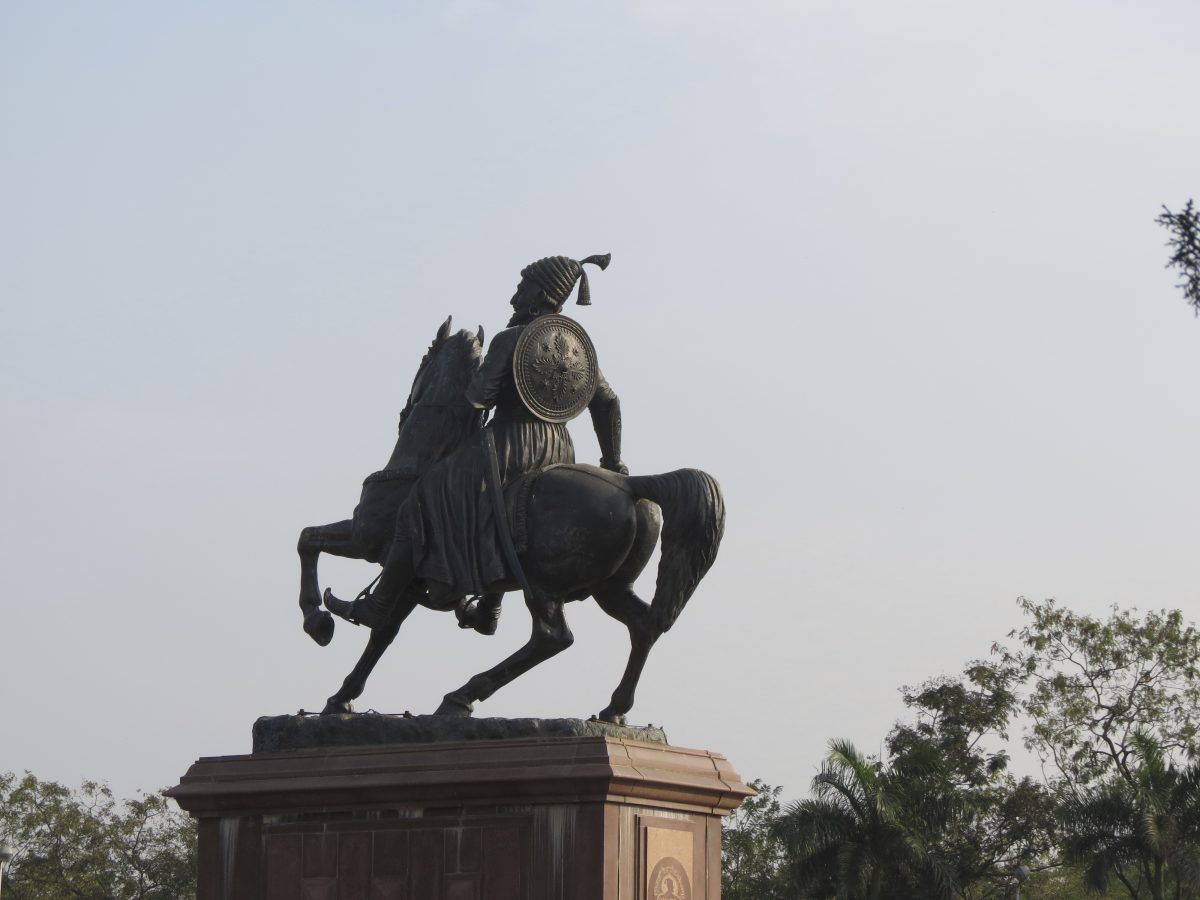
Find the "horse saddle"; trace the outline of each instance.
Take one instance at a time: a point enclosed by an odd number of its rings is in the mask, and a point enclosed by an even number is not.
[[[557,464],[541,470],[523,475],[511,481],[504,486],[504,494],[508,525],[514,548],[518,554],[525,552],[529,548],[528,519],[528,508],[534,485],[542,473],[558,466]]]

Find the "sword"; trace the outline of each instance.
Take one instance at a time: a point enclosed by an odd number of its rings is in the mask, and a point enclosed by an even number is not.
[[[496,531],[506,563],[528,599],[532,600],[534,596],[516,551],[509,526],[498,464],[498,454],[495,444],[493,431],[484,428],[484,450],[487,462],[486,469],[487,489],[491,496]]]

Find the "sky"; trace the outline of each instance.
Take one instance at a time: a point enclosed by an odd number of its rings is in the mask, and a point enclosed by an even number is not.
[[[1200,194],[1196,3],[1041,0],[794,2],[700,0],[348,2],[11,2],[0,5],[0,546],[0,768],[66,782],[105,779],[122,795],[173,785],[197,756],[247,753],[256,717],[320,708],[358,658],[367,633],[343,623],[326,649],[301,632],[295,542],[302,527],[348,518],[364,477],[385,464],[417,363],[442,320],[498,332],[521,267],[542,256],[613,253],[610,269],[591,275],[592,307],[566,309],[586,327],[623,408],[625,460],[635,474],[701,467],[722,483],[729,515],[718,562],[650,658],[630,720],[664,726],[673,743],[725,753],[739,772],[802,796],[832,737],[874,753],[903,710],[897,688],[958,670],[1022,623],[1016,598],[1049,598],[1092,615],[1121,607],[1198,609],[1200,326],[1175,286],[1156,213]],[[431,713],[444,694],[523,644],[530,623],[513,595],[494,638],[459,630],[452,615],[416,611],[369,682],[358,708]],[[478,716],[587,716],[605,707],[628,653],[624,629],[589,601],[567,607],[576,645],[479,705]],[[352,597],[377,571],[365,562],[322,559],[321,584]],[[595,463],[600,453],[585,417],[572,425],[579,460]]]

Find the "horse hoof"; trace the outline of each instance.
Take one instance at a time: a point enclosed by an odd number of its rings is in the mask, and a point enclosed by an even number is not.
[[[348,701],[343,701],[333,697],[328,700],[320,715],[335,714],[347,714],[353,712],[352,704]]]
[[[444,697],[443,701],[434,714],[438,716],[465,717],[470,717],[474,709],[474,704],[465,698],[455,694],[449,694]]]
[[[599,714],[597,718],[601,721],[611,724],[624,726],[628,723],[625,714],[618,714],[608,709],[606,709]]]
[[[335,628],[335,621],[328,611],[321,610],[314,610],[305,616],[303,628],[305,632],[320,646],[326,646],[331,642]]]

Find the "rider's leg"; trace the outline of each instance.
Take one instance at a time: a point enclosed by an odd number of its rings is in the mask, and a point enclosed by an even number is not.
[[[412,544],[403,533],[397,533],[389,552],[378,582],[373,591],[350,602],[339,599],[326,589],[323,602],[328,610],[338,616],[358,624],[376,628],[385,624],[404,591],[413,580],[415,573]]]

